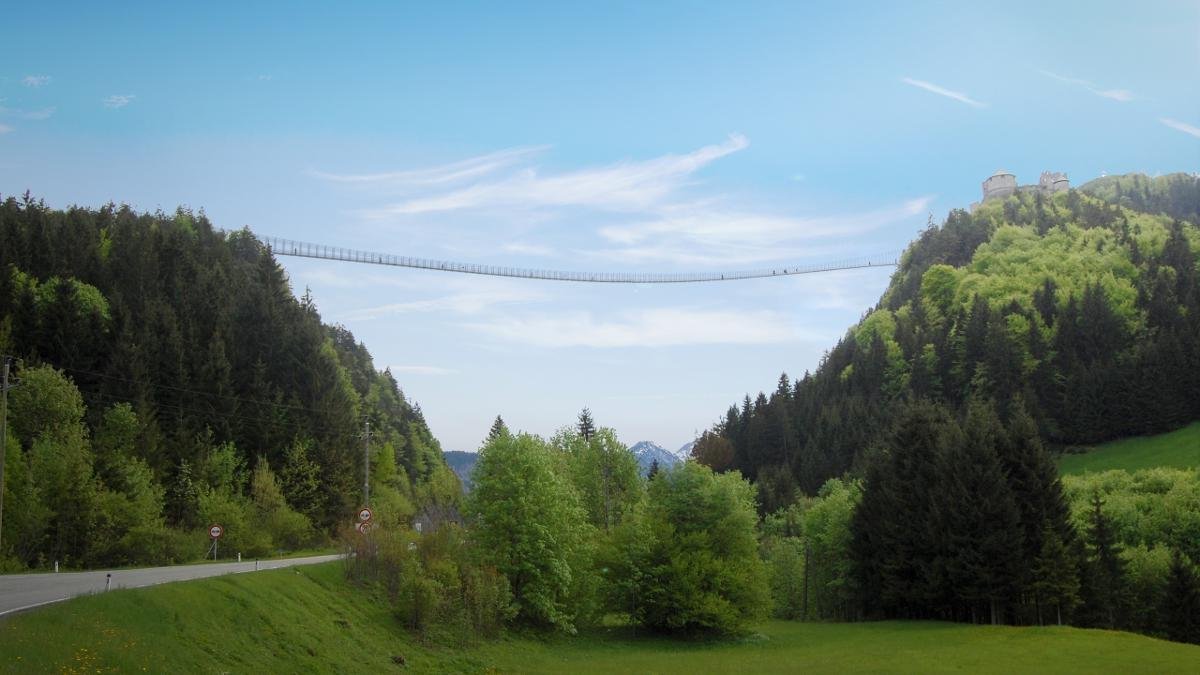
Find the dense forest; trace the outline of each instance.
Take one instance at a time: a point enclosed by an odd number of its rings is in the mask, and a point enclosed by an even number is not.
[[[882,617],[1026,624],[1062,623],[1133,630],[1200,643],[1200,547],[1200,470],[1116,471],[1061,480],[1051,453],[1114,438],[1168,431],[1200,417],[1200,234],[1195,225],[1200,184],[1192,175],[1111,177],[1053,197],[1030,191],[984,204],[972,213],[953,211],[942,226],[931,226],[907,250],[882,300],[826,356],[817,371],[793,382],[783,375],[774,393],[746,399],[697,442],[692,457],[716,470],[741,472],[757,483],[763,556],[771,570],[776,614],[783,617],[849,620]]]
[[[931,224],[906,251],[882,300],[826,354],[818,369],[795,381],[782,375],[774,391],[734,405],[695,449],[696,456],[717,469],[736,469],[757,482],[764,513],[787,505],[797,490],[812,496],[829,478],[865,471],[865,463],[909,400],[925,399],[962,414],[972,396],[989,397],[1005,424],[1020,407],[1034,418],[1041,438],[1052,447],[1063,448],[1173,429],[1200,417],[1200,233],[1196,225],[1200,183],[1195,177],[1178,174],[1154,179],[1138,176],[1108,177],[1053,196],[1027,192],[982,204],[975,212],[952,211],[942,226]]]
[[[216,229],[201,212],[139,214],[127,207],[51,209],[26,195],[0,202],[0,354],[15,356],[13,374],[19,382],[10,392],[8,452],[1,558],[10,565],[97,565],[199,558],[207,544],[206,525],[219,520],[228,533],[222,551],[256,554],[326,541],[361,499],[365,434],[369,422],[373,470],[372,500],[381,518],[398,523],[432,500],[455,500],[460,490],[416,404],[407,400],[390,372],[376,370],[368,352],[345,327],[324,325],[310,294],[297,298],[274,256],[249,231],[227,232]]]

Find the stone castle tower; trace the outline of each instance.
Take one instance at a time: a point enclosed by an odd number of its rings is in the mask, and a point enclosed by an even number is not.
[[[1006,197],[1014,194],[1017,190],[1017,184],[1015,175],[1003,170],[998,170],[990,177],[982,183],[983,200]]]
[[[1066,173],[1044,171],[1041,175],[1037,185],[1018,185],[1015,175],[1005,170],[999,170],[982,182],[982,200],[971,205],[972,212],[980,203],[993,199],[1001,199],[1020,192],[1035,191],[1045,194],[1050,194],[1067,191],[1070,186]]]

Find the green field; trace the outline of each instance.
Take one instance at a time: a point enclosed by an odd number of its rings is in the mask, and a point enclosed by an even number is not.
[[[1189,468],[1200,467],[1200,421],[1169,433],[1154,436],[1127,438],[1100,445],[1085,453],[1061,456],[1059,463],[1060,472],[1064,474],[1076,474],[1121,469],[1129,471],[1157,467]]]
[[[1061,628],[984,627],[939,623],[808,624],[772,621],[747,638],[721,642],[689,642],[633,636],[625,629],[600,630],[575,637],[518,636],[464,647],[423,647],[400,628],[382,602],[343,583],[340,563],[232,576],[92,596],[0,620],[0,672],[199,672],[203,673],[350,672],[376,673],[402,670],[392,657],[402,657],[411,672],[589,673],[896,672],[1095,672],[1144,673],[1196,672],[1200,647],[1171,643],[1127,633]]]

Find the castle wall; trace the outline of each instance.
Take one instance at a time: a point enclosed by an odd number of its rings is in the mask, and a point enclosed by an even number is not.
[[[984,181],[982,185],[983,197],[984,200],[1006,197],[1015,193],[1017,188],[1017,184],[1015,176],[1011,174],[996,174]]]

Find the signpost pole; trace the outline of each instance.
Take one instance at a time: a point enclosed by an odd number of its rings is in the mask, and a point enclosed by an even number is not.
[[[365,421],[364,440],[364,482],[363,486],[364,492],[364,505],[369,506],[370,489],[369,484],[370,460],[370,442],[371,432],[369,419]]]
[[[2,370],[2,379],[0,379],[0,553],[3,549],[2,544],[3,511],[4,497],[4,473],[6,450],[7,420],[7,399],[9,386],[10,364],[10,358],[5,355],[0,355],[0,359],[3,363]]]

